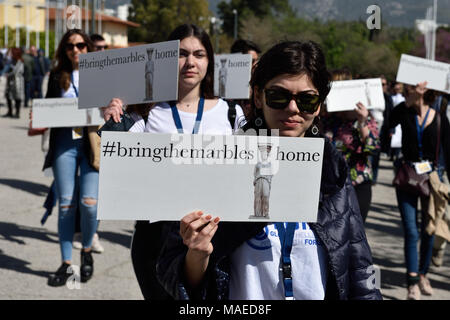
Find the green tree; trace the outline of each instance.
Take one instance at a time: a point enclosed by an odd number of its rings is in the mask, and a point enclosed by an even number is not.
[[[294,11],[290,5],[288,0],[232,0],[228,2],[222,0],[218,5],[219,16],[223,21],[223,31],[230,36],[234,36],[234,23],[235,15],[232,10],[237,10],[238,24],[238,33],[239,35],[244,23],[249,17],[254,16],[260,19],[267,17],[281,17],[287,15],[293,15]]]
[[[134,22],[139,23],[141,27],[129,29],[129,40],[132,42],[154,42],[165,41],[172,30],[182,23],[194,23],[208,30],[209,24],[209,17],[212,15],[209,10],[207,0],[190,0],[188,6],[184,0],[131,0],[132,7],[130,9],[129,19]]]

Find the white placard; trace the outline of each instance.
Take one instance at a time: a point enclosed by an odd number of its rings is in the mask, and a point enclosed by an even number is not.
[[[317,218],[324,142],[322,138],[309,138],[193,135],[108,132],[102,133],[99,187],[98,218],[108,220],[178,220],[188,213],[198,210],[221,217],[222,221],[292,221],[315,222]]]
[[[46,128],[59,127],[77,127],[101,125],[105,123],[100,109],[96,108],[82,110],[78,109],[78,98],[49,98],[47,99],[33,99],[32,106],[32,127],[37,128],[48,127]]]
[[[331,89],[326,99],[327,109],[328,112],[333,112],[354,110],[358,102],[363,103],[367,109],[377,109],[384,110],[385,106],[385,102],[383,94],[381,79],[379,78],[374,78],[372,79],[361,79],[355,80],[333,81],[331,84]]]
[[[79,62],[80,77],[79,94],[79,108],[101,107],[107,105],[113,97],[121,98],[125,104],[138,104],[150,102],[178,100],[178,72],[179,40],[172,41],[150,44],[120,49],[116,49],[89,53],[80,55]]]
[[[427,81],[427,88],[443,92],[450,93],[450,64],[431,60],[418,57],[402,54],[397,74],[396,82],[401,82],[406,84],[415,85],[422,82]]]
[[[229,54],[215,55],[215,59],[214,92],[216,96],[228,99],[249,99],[250,86],[249,84],[251,75],[252,61],[252,56],[249,54],[238,54]]]

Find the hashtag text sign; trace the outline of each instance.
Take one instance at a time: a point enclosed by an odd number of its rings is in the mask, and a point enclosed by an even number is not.
[[[79,94],[79,108],[105,107],[113,97],[122,99],[125,104],[139,104],[153,102],[178,100],[178,72],[179,40],[122,48],[81,54],[79,60],[80,83]]]
[[[104,124],[104,120],[100,109],[96,108],[82,110],[78,109],[78,98],[49,98],[47,99],[33,99],[32,106],[33,115],[32,124],[33,128],[40,128],[45,127],[49,128],[56,127],[72,127],[95,126]]]
[[[324,139],[274,137],[224,136],[134,133],[126,132],[103,132],[101,140],[101,156],[99,186],[98,218],[102,220],[176,220],[197,209],[222,217],[222,221],[249,221],[254,211],[254,195],[259,178],[270,179],[270,216],[264,221],[316,221],[317,215]],[[262,153],[269,144],[271,150],[266,160],[262,162]]]

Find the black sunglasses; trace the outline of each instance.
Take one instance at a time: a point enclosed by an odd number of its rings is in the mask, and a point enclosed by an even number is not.
[[[105,46],[96,46],[97,51],[103,50],[104,48],[104,50],[108,49],[108,45],[103,45]]]
[[[74,50],[75,45],[79,50],[82,50],[87,47],[87,44],[84,42],[80,42],[75,44],[70,43],[66,43],[65,47],[67,48],[65,49],[71,51]]]
[[[284,109],[288,106],[291,100],[295,101],[299,110],[302,112],[311,114],[316,112],[321,102],[319,95],[302,92],[294,95],[288,90],[280,88],[276,89],[264,89],[266,103],[270,108],[279,110]]]

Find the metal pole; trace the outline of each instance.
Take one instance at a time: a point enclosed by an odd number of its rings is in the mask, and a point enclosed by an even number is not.
[[[432,30],[431,47],[431,60],[435,60],[436,39],[437,23],[437,0],[434,0],[433,11],[433,26]]]
[[[88,0],[85,0],[85,7],[84,11],[85,23],[85,33],[88,34],[89,34],[89,15],[88,17],[89,5]],[[84,0],[80,0],[82,1]]]
[[[15,45],[18,49],[20,46],[20,8],[23,6],[19,4],[15,4],[17,5],[13,6],[17,8],[17,12],[16,31],[16,41]]]
[[[61,0],[57,0],[55,10],[55,22],[54,26],[55,30],[55,41],[54,39],[55,52],[57,51],[59,39],[59,31],[60,17],[59,13],[60,3]]]
[[[39,24],[40,18],[39,20],[41,10],[39,10],[37,15],[36,18],[36,32],[35,30],[36,36],[36,47],[39,51],[40,45],[40,39]]]
[[[103,12],[104,0],[100,0],[99,3],[99,12],[100,10],[99,14],[98,27],[98,34],[102,35],[102,16]]]
[[[49,0],[46,0],[46,19],[45,36],[45,53],[46,57],[49,57]]]
[[[64,5],[62,9],[63,19],[63,23],[61,31],[63,35],[68,29],[67,26],[67,15],[66,11],[67,7],[67,0],[64,0]]]
[[[4,44],[5,48],[8,48],[8,30],[7,17],[6,0],[5,2],[4,14],[5,28],[5,35],[4,33],[5,39]]]
[[[29,21],[29,17],[28,6],[26,5],[24,6],[25,12],[25,20],[26,38],[26,46],[24,46],[28,49],[30,46],[30,34]]]
[[[95,22],[97,2],[96,0],[92,0],[92,30],[92,34],[96,33],[96,20]]]

